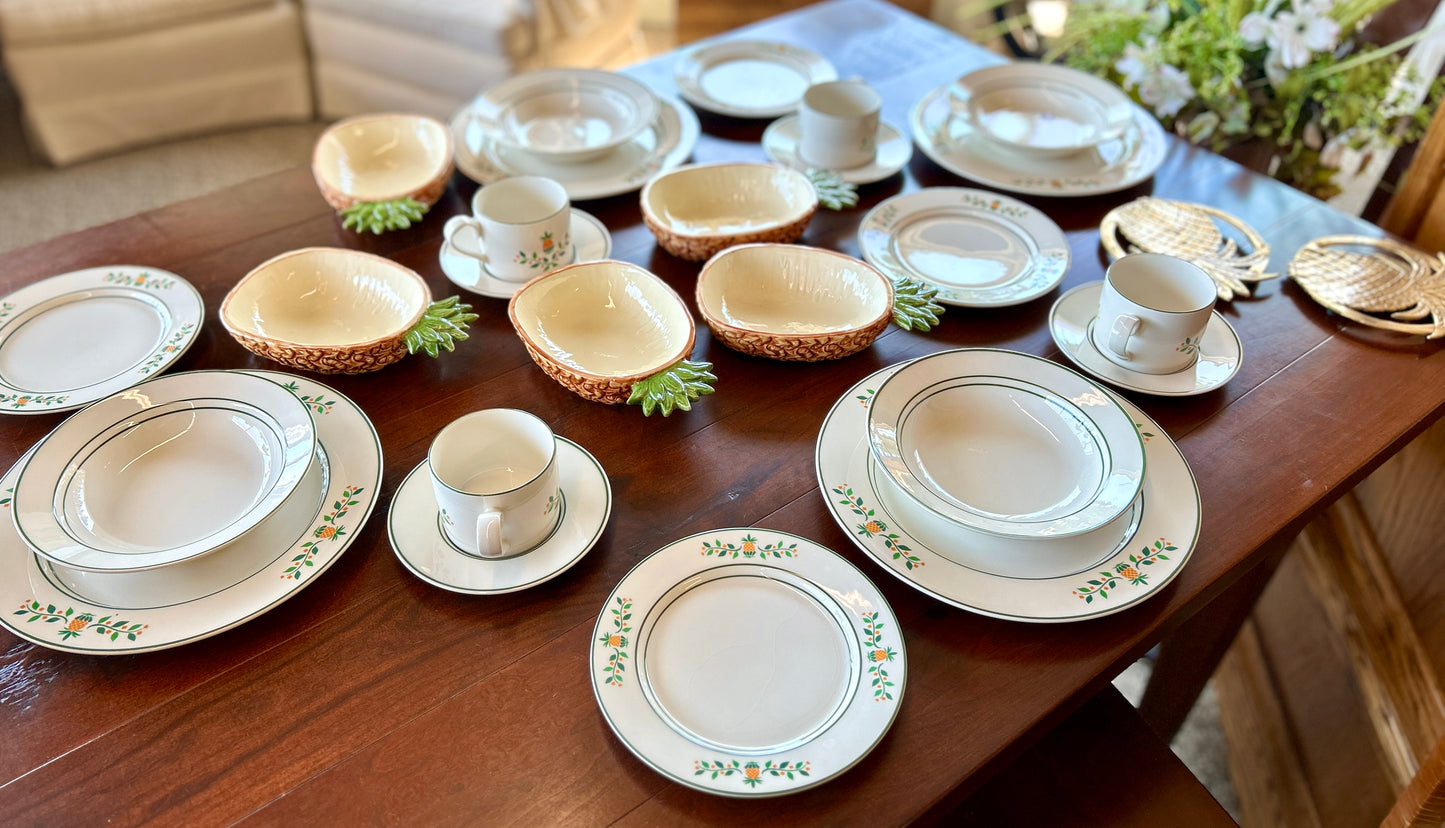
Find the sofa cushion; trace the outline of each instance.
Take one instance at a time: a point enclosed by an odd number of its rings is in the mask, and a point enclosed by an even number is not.
[[[152,30],[227,15],[241,10],[275,5],[276,0],[0,0],[0,42],[12,47],[76,42]]]
[[[530,52],[532,48],[531,21],[533,14],[529,0],[307,0],[303,5],[308,13],[315,10],[353,18],[403,32],[451,43],[469,50],[504,57],[512,57]]]

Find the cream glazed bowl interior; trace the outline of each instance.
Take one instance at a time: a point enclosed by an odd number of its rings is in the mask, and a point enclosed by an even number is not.
[[[894,291],[892,282],[872,266],[841,253],[805,246],[770,244],[735,246],[716,255],[702,268],[697,281],[696,298],[700,312],[715,336],[728,346],[740,352],[783,360],[814,361],[845,357],[867,347],[885,330],[893,314]]]
[[[286,252],[259,265],[239,281],[224,299],[219,315],[228,332],[250,351],[290,366],[322,373],[361,373],[379,369],[419,349],[434,355],[440,346],[452,350],[452,339],[465,339],[464,326],[476,317],[454,297],[433,304],[428,287],[416,272],[382,257],[350,249],[317,247]]]
[[[675,291],[651,272],[630,263],[605,260],[570,265],[534,279],[516,292],[509,303],[509,318],[534,361],[553,379],[586,399],[606,403],[638,403],[648,413],[660,406],[665,416],[675,408],[686,410],[699,395],[712,393],[710,364],[687,361],[695,342],[695,323],[685,303]]]
[[[728,247],[753,242],[789,243],[800,239],[819,203],[813,183],[802,173],[783,167],[752,163],[723,163],[683,166],[653,178],[641,192],[641,206],[645,222],[663,248],[677,257],[700,262]]]
[[[327,202],[336,210],[344,210],[360,203],[387,202],[408,197],[426,206],[434,204],[444,192],[452,170],[453,147],[450,132],[440,121],[420,115],[386,113],[357,116],[337,122],[320,135],[313,152],[312,169],[316,182]]]

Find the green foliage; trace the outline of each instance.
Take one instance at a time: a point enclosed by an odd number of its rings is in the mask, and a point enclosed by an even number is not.
[[[893,322],[905,330],[927,331],[939,322],[939,316],[944,310],[943,306],[936,302],[937,288],[910,279],[898,278],[893,280],[895,299],[894,303]]]
[[[710,385],[718,379],[711,371],[712,363],[681,360],[662,372],[639,381],[633,385],[627,403],[640,405],[645,416],[650,416],[654,409],[660,408],[664,417],[668,416],[675,409],[690,410],[691,402],[704,395],[713,394],[714,388]]]
[[[477,314],[471,313],[471,305],[460,302],[458,295],[434,302],[430,305],[420,321],[404,335],[404,341],[410,353],[424,352],[435,358],[443,347],[448,352],[454,350],[454,342],[469,339],[466,329],[470,323],[478,318]]]
[[[410,198],[402,198],[393,200],[374,202],[361,202],[338,212],[343,221],[343,227],[360,232],[369,231],[376,235],[386,231],[410,227],[412,223],[420,221],[429,210],[429,206]]]
[[[836,172],[810,167],[805,173],[813,185],[820,204],[825,208],[836,211],[857,206],[857,187],[847,182]]]

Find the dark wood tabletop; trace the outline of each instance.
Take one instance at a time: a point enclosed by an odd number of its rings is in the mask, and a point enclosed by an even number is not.
[[[1244,340],[1243,369],[1223,389],[1187,399],[1129,395],[1177,441],[1197,477],[1205,516],[1196,554],[1170,586],[1131,610],[1086,622],[1041,626],[990,619],[939,603],[880,570],[830,518],[814,476],[813,447],[825,412],[854,382],[885,365],[946,348],[990,345],[1066,361],[1051,342],[1045,319],[1057,292],[1016,308],[952,309],[929,335],[890,329],[867,351],[833,363],[791,364],[746,357],[720,346],[700,324],[694,357],[715,363],[717,392],[667,419],[580,400],[537,369],[511,328],[504,302],[463,293],[479,315],[469,340],[438,360],[415,355],[372,375],[321,378],[357,402],[373,420],[385,450],[384,480],[377,508],[340,561],[292,599],[244,625],[200,642],[148,654],[102,657],[53,652],[0,631],[0,821],[16,825],[109,824],[605,823],[896,824],[939,816],[1090,697],[1133,659],[1187,624],[1257,569],[1267,552],[1443,412],[1445,362],[1436,343],[1367,330],[1326,313],[1289,281],[1275,280],[1220,309]],[[896,722],[860,764],[824,786],[780,799],[741,801],[696,792],[668,781],[635,758],[608,729],[590,689],[588,657],[593,626],[609,593],[637,561],[676,538],[728,526],[759,526],[805,535],[857,564],[899,614],[910,674]],[[610,524],[594,550],[562,577],[515,594],[479,598],[442,591],[410,575],[389,549],[385,513],[395,489],[443,425],[469,411],[498,406],[526,408],[593,453],[609,473],[615,499]],[[475,185],[460,176],[420,226],[378,237],[348,232],[318,194],[308,169],[297,169],[0,256],[0,290],[83,267],[126,262],[170,270],[193,282],[205,297],[207,318],[196,345],[171,370],[278,367],[241,349],[214,316],[224,293],[255,265],[288,249],[328,244],[379,253],[418,271],[439,298],[456,292],[437,264],[443,221],[466,210]],[[1106,262],[1096,226],[1110,208],[1147,194],[1212,204],[1253,224],[1272,245],[1275,272],[1311,237],[1378,229],[1214,155],[1175,140],[1155,178],[1127,192],[1097,198],[1027,198],[1066,230],[1074,262],[1061,290],[1100,279]],[[789,41],[825,54],[844,76],[859,75],[883,94],[885,120],[901,125],[920,96],[968,70],[999,60],[959,37],[877,0],[834,0],[730,34]],[[636,194],[581,203],[611,228],[614,257],[648,267],[690,300],[698,267],[662,252],[642,222]],[[857,255],[856,227],[865,210],[889,196],[927,186],[971,186],[917,153],[902,175],[862,188],[857,209],[817,215],[802,242]],[[759,141],[764,125],[706,116],[693,160],[764,159]],[[59,414],[0,420],[0,462],[7,466],[63,419]],[[628,70],[660,90],[673,92],[670,54]],[[1145,774],[1099,796],[1149,796]]]

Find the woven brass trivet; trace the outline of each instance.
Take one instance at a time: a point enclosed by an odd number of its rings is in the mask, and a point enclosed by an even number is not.
[[[1429,256],[1404,244],[1389,239],[1342,235],[1325,237],[1308,242],[1289,263],[1289,274],[1315,301],[1344,317],[1368,326],[1435,339],[1445,336],[1445,254]],[[1369,248],[1371,252],[1358,252],[1350,248]]]
[[[1265,272],[1269,256],[1269,248],[1262,237],[1247,224],[1225,212],[1200,204],[1145,197],[1115,208],[1104,217],[1100,227],[1103,246],[1113,259],[1139,252],[1168,254],[1194,262],[1214,279],[1219,299],[1224,301],[1251,294],[1244,281],[1255,282],[1275,277],[1279,274]],[[1241,252],[1235,240],[1223,238],[1215,219],[1239,231],[1250,248],[1250,253]]]

